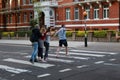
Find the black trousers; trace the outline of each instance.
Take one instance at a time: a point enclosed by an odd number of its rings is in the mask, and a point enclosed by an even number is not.
[[[41,57],[42,60],[43,57],[43,48],[38,47],[38,57]]]

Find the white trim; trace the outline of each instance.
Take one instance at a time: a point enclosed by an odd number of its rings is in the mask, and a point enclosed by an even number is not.
[[[119,26],[119,23],[112,23],[108,24],[85,24],[88,26],[93,27],[91,26],[95,27],[108,26],[112,27],[110,26],[116,27],[114,26]],[[77,27],[84,27],[86,25],[84,24],[70,24],[68,25],[64,25],[67,27],[74,27],[72,28]],[[60,25],[56,25],[56,27],[60,27]]]
[[[18,27],[14,26],[7,26],[6,28],[30,28],[30,26],[16,26]],[[3,26],[1,27],[0,28],[4,28]]]

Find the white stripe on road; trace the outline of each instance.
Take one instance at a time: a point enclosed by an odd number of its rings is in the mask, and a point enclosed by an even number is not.
[[[52,75],[47,73],[46,74],[38,75],[37,77],[39,78],[44,77]]]
[[[46,68],[51,67],[56,65],[51,64],[39,63],[35,63],[33,64],[28,61],[21,60],[10,58],[2,60],[4,61],[17,63],[24,64],[25,64],[37,67]]]
[[[100,64],[106,62],[104,61],[99,61],[95,62],[95,64]]]
[[[75,62],[72,60],[67,60],[54,58],[48,58],[48,60],[53,61],[59,62],[70,63]]]
[[[67,55],[69,56],[61,55],[59,57],[71,58],[75,59],[79,59],[86,60],[91,59],[88,57],[79,57],[73,56],[69,55],[71,56]],[[49,54],[49,56],[56,57],[56,55],[54,54]]]
[[[66,69],[61,70],[58,72],[66,72],[71,70],[73,69],[68,68]]]
[[[51,61],[60,62],[67,63],[71,63],[75,61],[71,60],[67,60],[56,58],[50,58],[49,56],[48,60]],[[29,58],[31,56],[26,56],[24,57]]]
[[[2,69],[9,72],[17,74],[24,72],[31,72],[28,70],[22,69],[10,67],[5,65],[0,65],[0,69]]]
[[[88,65],[84,65],[80,66],[77,66],[77,68],[82,68],[90,66]]]
[[[88,56],[99,57],[104,57],[105,55],[94,54],[86,53],[79,53],[69,52],[69,54],[76,55]],[[58,53],[65,54],[65,52],[63,52],[61,51],[61,52]]]
[[[79,52],[83,52],[94,53],[107,54],[114,55],[119,53],[117,53],[105,52],[96,51],[92,51],[80,50],[69,50],[72,51]]]
[[[117,59],[112,58],[114,59],[109,59],[109,61],[115,61]]]
[[[19,52],[10,52],[4,51],[0,51],[0,52],[5,53],[16,53],[24,55],[24,54],[28,54],[29,53]]]

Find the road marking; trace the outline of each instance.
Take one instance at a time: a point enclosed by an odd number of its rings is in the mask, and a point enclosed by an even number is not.
[[[67,63],[71,63],[75,61],[71,60],[68,60],[56,58],[50,58],[49,56],[48,60],[51,61],[60,62]],[[31,56],[26,56],[24,57],[29,58]]]
[[[109,61],[115,61],[117,59],[109,59]]]
[[[73,56],[69,55],[71,56],[67,55],[69,56],[61,55],[58,57],[61,57],[65,58],[63,57],[68,58],[78,59],[87,60],[91,58],[88,57],[79,57]],[[49,56],[56,57],[56,55],[54,54],[49,54]]]
[[[88,65],[84,65],[80,66],[77,66],[77,68],[82,68],[90,66]]]
[[[99,61],[95,62],[95,64],[100,64],[106,62],[104,61]]]
[[[40,75],[36,76],[39,78],[44,77],[52,75],[48,73]]]
[[[91,51],[79,50],[69,50],[72,51],[79,52],[83,52],[96,53],[96,54],[99,53],[104,54],[108,54],[112,55],[119,54],[117,53],[105,52],[95,51]]]
[[[56,65],[44,63],[36,63],[32,64],[28,61],[21,60],[10,58],[6,59],[2,60],[4,61],[17,63],[24,64],[25,64],[37,67],[46,68],[51,67]]]
[[[59,62],[70,63],[75,62],[72,60],[67,60],[54,58],[48,58],[48,60],[53,61]]]
[[[10,52],[4,51],[0,51],[0,52],[5,53],[16,53],[24,55],[24,54],[28,54],[29,53],[17,52]]]
[[[79,53],[69,52],[69,54],[76,55],[88,56],[99,57],[104,57],[105,55],[94,54],[86,53]],[[58,53],[65,54],[65,52],[63,52],[61,51],[61,52]]]
[[[104,63],[104,65],[112,66],[116,66],[120,67],[120,64],[116,64],[110,63]]]
[[[9,72],[17,74],[24,72],[31,72],[28,70],[22,69],[11,67],[4,65],[0,65],[0,69],[2,69]]]
[[[71,70],[73,69],[68,68],[67,69],[59,70],[59,72],[66,72]]]

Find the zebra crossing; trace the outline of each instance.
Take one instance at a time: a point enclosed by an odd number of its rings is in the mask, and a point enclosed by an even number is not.
[[[55,53],[50,52],[49,55],[48,62],[37,62],[33,64],[32,64],[27,60],[30,58],[30,54],[28,53],[25,54],[21,52],[19,52],[19,55],[22,55],[24,59],[20,59],[9,57],[11,58],[6,58],[1,61],[11,63],[13,64],[28,65],[32,67],[36,67],[41,68],[46,70],[47,69],[52,67],[56,67],[58,63],[69,64],[77,63],[77,61],[83,61],[83,60],[87,61],[93,58],[102,58],[108,56],[113,56],[118,54],[119,53],[109,52],[96,51],[77,50],[72,49],[68,51],[69,55],[70,56],[66,56],[64,51],[60,51],[59,55],[59,59],[58,57],[57,59]],[[2,65],[1,63],[0,68],[1,69],[11,73],[18,74],[28,72],[32,72],[31,70],[27,69],[23,69],[10,66],[6,65]],[[77,64],[79,65],[75,65],[75,69],[76,68],[80,69],[83,68],[91,66],[87,64],[81,65]],[[60,70],[58,70],[59,73],[68,72],[66,71],[71,71],[72,69],[68,67],[64,68]],[[38,78],[44,77],[52,75],[53,74],[48,73],[44,73],[44,74],[37,75]],[[95,64],[98,64],[103,63],[105,62],[101,60],[101,61],[92,62]],[[2,52],[1,50],[0,52]],[[10,53],[12,53],[11,51]]]

